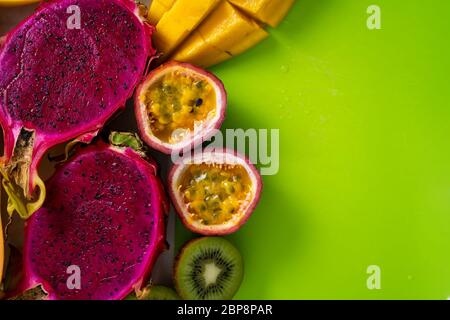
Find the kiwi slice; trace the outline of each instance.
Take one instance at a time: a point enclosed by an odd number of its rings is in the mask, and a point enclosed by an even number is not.
[[[238,250],[228,241],[223,238],[215,237],[203,237],[189,242],[181,249],[175,267],[174,280],[177,291],[181,298],[189,300],[225,300],[232,299],[239,288],[243,277],[243,260]]]
[[[180,300],[179,296],[176,293],[173,289],[164,286],[158,285],[150,285],[143,289],[141,293],[138,298],[135,292],[127,296],[125,300]]]

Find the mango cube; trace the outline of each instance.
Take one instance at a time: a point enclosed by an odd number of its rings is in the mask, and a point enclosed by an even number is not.
[[[194,31],[184,43],[180,47],[174,54],[171,58],[174,60],[182,62],[186,62],[205,68],[219,63],[229,59],[233,56],[221,50],[213,46],[212,46],[202,37],[198,31]]]
[[[243,14],[226,1],[220,3],[217,7],[189,38],[180,46],[172,57],[175,60],[193,63],[203,67],[207,67],[219,63],[243,52],[262,40],[269,34],[257,23]]]
[[[156,25],[165,13],[170,10],[173,5],[175,2],[175,0],[152,0],[148,13],[147,18],[149,22],[153,25]]]
[[[222,2],[200,26],[199,25],[198,31],[209,44],[233,55],[237,55],[254,45],[266,37],[268,34],[260,25],[250,18],[246,16],[227,2]]]
[[[186,0],[177,0],[171,8],[162,17],[157,24],[154,39],[156,47],[166,56],[170,54],[208,15],[217,5],[220,0],[204,0],[200,1]]]

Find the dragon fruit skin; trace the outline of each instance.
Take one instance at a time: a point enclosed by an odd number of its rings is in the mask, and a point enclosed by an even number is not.
[[[37,173],[39,162],[48,149],[60,143],[72,140],[89,141],[112,115],[122,108],[143,76],[148,61],[156,53],[151,44],[153,28],[139,17],[139,7],[131,0],[51,0],[42,3],[37,11],[0,40],[0,121],[4,135],[4,155],[0,160],[2,174],[10,188],[5,188],[16,209],[24,219],[41,205],[45,196],[44,186]],[[66,11],[73,4],[80,8],[80,29],[68,29],[66,20],[72,15]],[[40,189],[38,204],[21,210],[16,200],[22,197],[31,200],[36,184]],[[22,192],[15,189],[13,185],[21,186]]]
[[[140,155],[130,148],[117,148],[101,142],[85,148],[69,161],[61,166],[47,183],[48,196],[43,206],[26,221],[24,249],[23,253],[24,269],[24,278],[19,290],[23,292],[41,285],[43,290],[48,293],[47,299],[74,299],[83,300],[87,299],[110,300],[122,299],[134,289],[138,290],[147,282],[153,263],[159,254],[165,247],[165,230],[164,219],[167,212],[167,201],[160,181],[156,175],[156,166],[142,159]],[[81,273],[81,289],[68,289],[66,282],[69,276],[66,268],[71,265],[79,266]]]

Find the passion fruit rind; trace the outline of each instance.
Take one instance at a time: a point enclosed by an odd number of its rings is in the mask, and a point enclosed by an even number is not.
[[[216,235],[227,235],[235,232],[248,220],[258,204],[262,189],[262,179],[254,165],[245,157],[233,150],[226,149],[216,150],[210,151],[206,150],[201,153],[174,165],[170,171],[168,181],[168,190],[174,206],[182,222],[187,228],[196,233],[209,236]],[[190,197],[193,190],[194,197]],[[189,169],[194,167],[194,170]]]
[[[182,63],[174,61],[170,61],[151,71],[144,81],[137,89],[135,97],[135,112],[139,130],[142,138],[150,147],[166,154],[191,150],[211,138],[224,121],[227,102],[227,95],[223,83],[212,73],[187,63]],[[212,102],[212,106],[204,102],[199,96],[199,92],[207,94],[208,102]],[[206,89],[201,92],[202,88],[196,87],[199,83],[204,84]],[[209,107],[211,112],[204,110]],[[166,81],[171,81],[168,86]]]

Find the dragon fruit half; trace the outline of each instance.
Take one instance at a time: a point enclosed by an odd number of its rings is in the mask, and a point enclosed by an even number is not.
[[[131,0],[50,0],[42,3],[37,11],[0,41],[0,121],[4,135],[4,154],[0,161],[4,187],[9,197],[8,210],[10,214],[15,210],[25,219],[42,205],[45,197],[45,186],[37,172],[39,163],[46,151],[57,144],[71,140],[89,142],[114,113],[123,106],[144,74],[148,58],[156,54],[151,44],[152,27],[140,18],[138,6]],[[75,24],[78,16],[79,25]]]
[[[58,168],[56,172],[46,184],[48,196],[41,208],[26,221],[23,257],[24,273],[22,282],[19,286],[18,292],[32,292],[37,288],[42,289],[46,299],[112,299],[122,299],[134,289],[138,291],[146,282],[155,259],[165,246],[164,236],[165,232],[164,221],[168,206],[161,182],[156,175],[156,167],[154,163],[142,158],[142,154],[127,146],[142,146],[142,142],[130,134],[115,133],[110,140],[117,145],[109,145],[100,141],[81,150],[70,160]],[[70,287],[70,275],[77,267],[80,275],[78,287]]]

